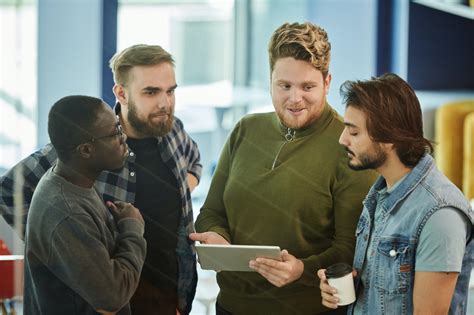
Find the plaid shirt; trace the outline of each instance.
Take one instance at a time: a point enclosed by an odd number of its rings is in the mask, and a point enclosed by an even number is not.
[[[182,122],[175,117],[173,128],[166,136],[158,138],[158,146],[162,159],[176,177],[182,199],[181,205],[182,211],[181,220],[177,231],[178,239],[176,252],[178,261],[178,308],[183,315],[190,312],[192,301],[194,297],[197,281],[195,252],[192,246],[193,242],[188,239],[188,234],[194,231],[191,196],[187,181],[187,174],[191,173],[199,180],[201,173],[200,155],[197,145],[185,131]],[[55,163],[57,156],[55,151],[51,144],[48,145],[21,161],[0,178],[0,213],[9,225],[13,225],[15,218],[13,204],[14,174],[17,169],[23,167],[23,207],[24,211],[19,218],[25,227],[27,214],[35,187],[45,172]],[[135,202],[136,185],[135,154],[130,151],[126,164],[120,173],[102,172],[95,183],[96,188],[102,193],[104,201],[122,200],[131,203]],[[120,110],[118,105],[115,112]]]

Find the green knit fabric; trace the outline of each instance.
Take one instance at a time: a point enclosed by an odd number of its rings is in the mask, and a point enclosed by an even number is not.
[[[327,103],[323,114],[314,124],[303,130],[296,130],[294,139],[288,142],[284,139],[289,130],[281,124],[275,113],[255,114],[244,117],[233,130],[222,151],[207,198],[196,221],[197,232],[215,231],[234,244],[277,245],[303,261],[306,269],[300,280],[278,289],[256,272],[219,272],[216,277],[221,290],[217,302],[225,309],[235,314],[312,314],[328,310],[321,305],[321,299],[316,271],[337,262],[352,263],[355,244],[355,230],[362,207],[362,201],[377,176],[373,171],[352,171],[347,165],[347,158],[344,148],[338,144],[338,139],[344,127],[342,119]]]

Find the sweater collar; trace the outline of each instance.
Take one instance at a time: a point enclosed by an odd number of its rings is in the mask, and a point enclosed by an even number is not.
[[[330,122],[334,114],[334,113],[330,105],[326,102],[324,106],[323,112],[322,112],[320,117],[311,124],[303,128],[295,129],[289,128],[284,125],[280,120],[275,111],[276,122],[281,132],[285,135],[294,135],[294,139],[301,138],[311,134],[316,134],[322,132],[327,126]]]

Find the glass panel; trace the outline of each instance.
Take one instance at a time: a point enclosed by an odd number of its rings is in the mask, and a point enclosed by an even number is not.
[[[118,51],[137,43],[158,44],[171,53],[176,61],[176,69],[177,81],[180,86],[186,85],[203,84],[219,81],[230,81],[232,77],[233,9],[233,1],[121,1],[118,14]]]
[[[37,93],[36,89],[37,31],[37,12],[36,1],[21,1],[0,1],[0,173],[14,164],[23,157],[31,153],[36,148],[36,113]]]

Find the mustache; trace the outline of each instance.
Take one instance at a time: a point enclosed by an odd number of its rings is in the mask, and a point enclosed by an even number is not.
[[[149,116],[152,117],[160,116],[164,114],[171,115],[172,113],[171,111],[166,109],[161,109],[163,110],[160,110],[156,112],[150,114]]]

